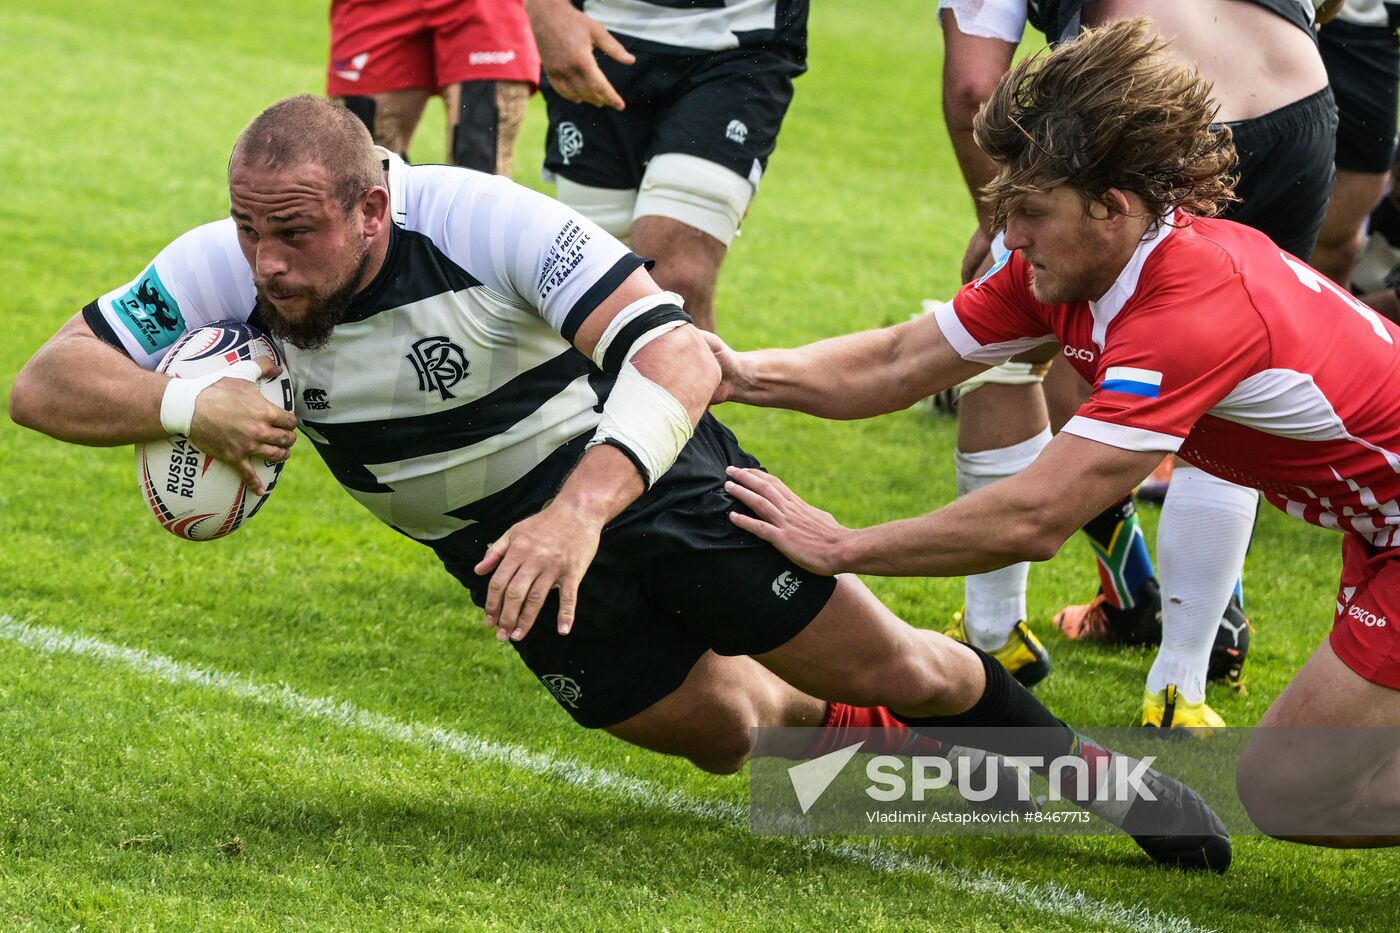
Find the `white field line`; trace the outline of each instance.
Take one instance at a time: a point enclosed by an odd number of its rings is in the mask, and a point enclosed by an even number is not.
[[[446,751],[474,763],[503,766],[622,798],[641,807],[745,829],[749,821],[746,808],[727,801],[701,798],[648,781],[559,757],[438,727],[396,720],[341,700],[304,696],[284,684],[263,684],[251,678],[188,665],[168,657],[45,626],[33,625],[0,613],[0,638],[46,654],[73,655],[117,666],[172,685],[198,687],[419,748]],[[1090,926],[1165,933],[1196,933],[1201,930],[1186,919],[1096,898],[1056,883],[1033,883],[894,850],[875,841],[856,842],[794,837],[791,843],[876,872],[928,876],[941,886],[966,894],[986,895],[1016,907],[1078,920]]]

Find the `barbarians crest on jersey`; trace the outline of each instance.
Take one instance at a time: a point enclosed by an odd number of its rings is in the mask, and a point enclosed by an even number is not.
[[[568,165],[573,157],[581,153],[584,145],[583,135],[577,126],[571,122],[562,122],[557,129],[557,139],[559,148],[564,164]]]
[[[541,677],[542,681],[556,698],[562,703],[576,709],[582,693],[581,686],[573,679],[563,674],[552,674]]]
[[[444,336],[431,336],[416,341],[412,346],[412,352],[406,355],[416,370],[420,390],[426,392],[438,391],[444,401],[455,397],[450,390],[470,374],[463,349]]]

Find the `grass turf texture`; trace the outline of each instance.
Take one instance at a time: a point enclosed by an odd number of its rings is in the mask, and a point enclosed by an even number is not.
[[[1323,852],[1256,838],[1238,840],[1235,868],[1223,879],[1156,872],[1126,839],[893,839],[882,846],[1006,881],[1025,894],[1019,902],[938,873],[880,873],[801,844],[764,838],[513,768],[358,731],[191,684],[168,684],[129,667],[7,643],[0,654],[0,926],[43,928],[825,927],[1094,928],[1125,914],[1044,912],[1023,903],[1061,883],[1097,902],[1146,908],[1160,921],[1239,930],[1389,927],[1394,854]],[[0,615],[137,648],[314,697],[335,697],[394,720],[428,723],[641,778],[660,790],[742,806],[746,786],[575,728],[521,664],[477,625],[481,616],[427,552],[378,525],[338,490],[309,448],[301,445],[262,517],[227,541],[197,545],[173,539],[148,518],[137,492],[129,448],[97,451],[65,446],[5,424],[0,431]],[[282,95],[322,88],[325,4],[248,2],[227,8],[80,1],[0,10],[0,89],[11,127],[0,157],[6,336],[0,344],[0,391],[32,350],[85,302],[133,276],[174,235],[226,212],[223,170],[233,136],[255,111]],[[811,59],[760,194],[725,266],[718,302],[722,333],[737,347],[789,344],[906,319],[921,297],[950,295],[971,215],[937,111],[938,40],[929,4],[903,0],[883,5],[815,4]],[[851,525],[919,513],[951,497],[954,423],[910,411],[859,424],[828,424],[786,413],[727,409],[719,413],[772,470]],[[1249,610],[1258,625],[1246,696],[1211,695],[1231,724],[1253,724],[1329,628],[1339,539],[1265,510],[1246,572]],[[1066,644],[1044,622],[1058,606],[1091,595],[1089,548],[1078,540],[1032,574],[1032,614],[1058,665],[1038,694],[1068,721],[1091,726],[1133,723],[1149,653]],[[912,623],[940,629],[961,600],[960,580],[870,580],[878,595]],[[517,176],[532,184],[545,130],[537,98],[517,155]],[[420,129],[415,159],[441,160],[441,115],[434,104]]]

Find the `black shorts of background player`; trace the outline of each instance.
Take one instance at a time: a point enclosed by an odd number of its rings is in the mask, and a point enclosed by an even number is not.
[[[805,71],[806,0],[771,0],[765,18],[751,10],[740,13],[721,5],[702,11],[659,2],[640,12],[610,0],[592,3],[586,16],[566,0],[529,0],[526,5],[538,39],[546,78],[540,86],[550,113],[545,169],[558,183],[557,197],[657,262],[652,274],[660,285],[682,295],[697,327],[715,330],[714,298],[720,267],[763,175],[793,93],[793,79]]]
[[[1338,17],[1322,26],[1318,34],[1319,46],[1337,104],[1336,178],[1317,245],[1310,258],[1311,264],[1343,287],[1349,287],[1362,248],[1364,220],[1382,198],[1394,155],[1400,82],[1400,43],[1396,31],[1396,8],[1378,2],[1346,4]]]

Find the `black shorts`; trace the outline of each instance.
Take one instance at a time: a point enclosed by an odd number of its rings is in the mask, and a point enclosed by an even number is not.
[[[1400,82],[1400,41],[1394,27],[1359,25],[1334,19],[1319,31],[1319,46],[1335,97],[1339,116],[1336,161],[1337,168],[1380,175],[1389,171],[1395,152]]]
[[[768,544],[731,524],[727,513],[744,508],[722,490],[726,465],[758,466],[723,425],[706,414],[672,470],[604,530],[597,554],[580,587],[576,623],[568,637],[556,630],[557,597],[551,596],[527,637],[514,646],[526,664],[579,724],[591,728],[611,726],[641,712],[679,687],[698,659],[709,649],[723,655],[752,655],[778,648],[801,631],[826,605],[836,581],[801,569]],[[470,592],[477,605],[484,605],[489,580],[471,572],[500,530],[474,525],[432,544],[446,567]]]
[[[659,53],[624,36],[615,36],[636,55],[635,65],[621,65],[605,55],[598,55],[599,66],[627,104],[623,111],[570,102],[557,95],[546,78],[541,86],[549,116],[545,169],[579,184],[614,189],[638,189],[647,163],[654,155],[669,153],[689,154],[727,167],[756,185],[772,152],[793,92],[793,79],[806,68],[787,46],[740,48],[710,52],[676,54]]]
[[[1278,246],[1295,256],[1306,259],[1310,256],[1322,223],[1335,174],[1334,160],[1337,118],[1330,87],[1255,119],[1230,123],[1239,156],[1237,194],[1243,201],[1232,205],[1224,217],[1252,227],[1270,236]]]

